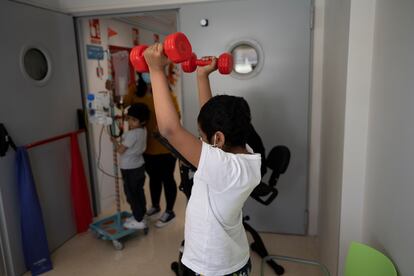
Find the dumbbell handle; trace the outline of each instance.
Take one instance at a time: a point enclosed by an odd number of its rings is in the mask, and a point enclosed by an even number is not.
[[[191,56],[191,58],[185,61],[181,64],[183,71],[188,73],[193,72],[196,70],[197,66],[204,66],[208,65],[212,62],[212,58],[209,58],[197,59],[197,56],[193,53]],[[231,54],[229,53],[222,53],[217,59],[217,67],[218,71],[222,74],[230,74],[232,70],[233,66],[233,59]]]
[[[213,59],[197,59],[195,62],[196,65],[199,66],[205,66],[211,64],[212,60]]]

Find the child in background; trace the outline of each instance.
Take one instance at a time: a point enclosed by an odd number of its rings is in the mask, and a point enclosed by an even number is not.
[[[120,155],[120,167],[124,185],[124,191],[133,214],[124,224],[124,228],[135,229],[145,229],[147,226],[144,216],[146,212],[146,203],[145,194],[143,188],[145,181],[145,170],[143,154],[146,148],[147,134],[145,125],[149,118],[150,114],[148,107],[144,104],[133,104],[128,108],[127,118],[129,129],[123,136],[122,143],[120,143],[113,138],[112,140],[115,145],[117,151]]]
[[[250,114],[247,102],[241,97],[222,95],[212,97],[202,92],[210,89],[208,79],[208,74],[215,70],[216,59],[206,69],[205,79],[199,79],[201,109],[198,118],[199,129],[201,140],[182,127],[169,94],[168,83],[164,72],[164,68],[168,61],[163,52],[163,46],[159,44],[153,44],[143,53],[150,70],[156,116],[160,133],[190,162],[197,168],[194,178],[192,194],[187,205],[185,223],[185,242],[182,263],[191,270],[191,275],[217,276],[222,275],[248,275],[250,271],[250,257],[248,240],[242,222],[242,207],[252,191],[259,183],[261,178],[260,168],[261,164],[261,158],[259,154],[253,154],[251,150],[246,144],[250,123]]]

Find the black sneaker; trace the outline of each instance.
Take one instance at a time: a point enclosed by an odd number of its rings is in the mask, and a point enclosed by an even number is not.
[[[160,218],[156,223],[155,226],[159,228],[161,228],[167,225],[172,222],[175,218],[175,213],[171,211],[167,211],[163,213],[163,214]]]
[[[147,216],[150,217],[159,213],[160,212],[160,208],[158,207],[159,208],[154,207],[151,207],[146,213]]]

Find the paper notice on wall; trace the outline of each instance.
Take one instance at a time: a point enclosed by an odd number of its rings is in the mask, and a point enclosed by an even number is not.
[[[128,51],[122,51],[112,54],[112,60],[114,72],[115,82],[115,95],[123,96],[127,94],[128,90],[129,74],[129,55]]]
[[[104,51],[102,46],[90,45],[86,45],[87,59],[94,60],[103,60],[104,58]]]
[[[90,39],[91,43],[96,44],[101,44],[101,40],[100,25],[99,19],[91,19],[90,18],[89,23]]]

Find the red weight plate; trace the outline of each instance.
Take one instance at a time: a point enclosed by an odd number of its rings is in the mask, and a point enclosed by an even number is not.
[[[186,60],[190,59],[192,52],[192,48],[190,43],[186,36],[182,33],[181,32],[178,32],[171,34],[166,37],[164,43],[164,51],[166,55],[172,62],[176,63],[180,63],[185,61]]]
[[[181,63],[182,70],[187,73],[190,73],[195,71],[197,66],[196,63],[197,57],[194,52],[193,54],[192,52],[191,58]]]
[[[139,72],[148,72],[149,70],[148,66],[143,56],[143,53],[148,46],[146,45],[140,45],[133,48],[130,53],[130,60],[135,70]]]
[[[229,74],[232,72],[233,68],[233,58],[231,54],[229,53],[224,53],[220,55],[218,61],[218,69],[221,74]]]

